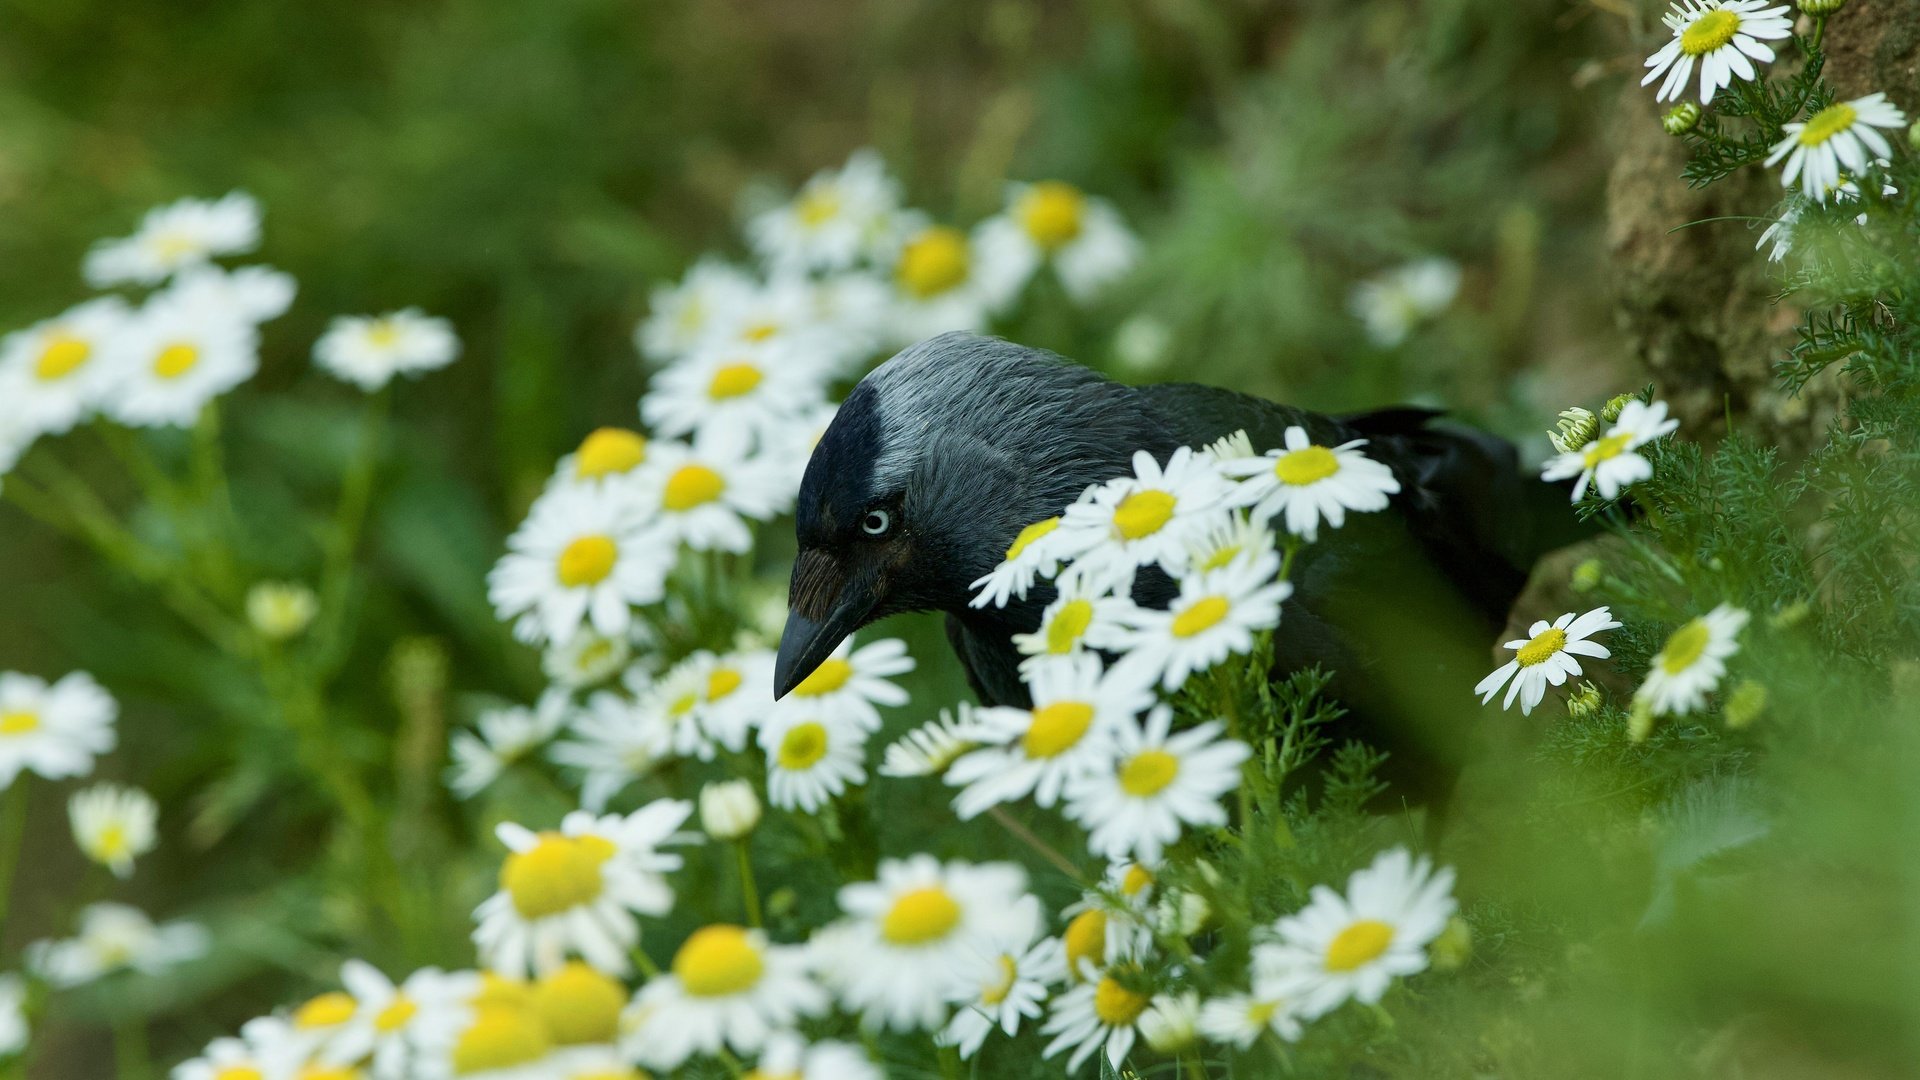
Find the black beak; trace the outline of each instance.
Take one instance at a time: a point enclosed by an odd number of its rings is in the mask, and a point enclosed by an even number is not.
[[[819,579],[807,583],[808,604],[791,607],[777,652],[774,687],[776,700],[782,698],[824,662],[843,640],[865,623],[876,602],[870,591],[861,581],[841,582],[830,598],[822,597]],[[825,608],[824,616],[817,620],[802,614],[798,607]],[[796,579],[804,570],[796,566]]]

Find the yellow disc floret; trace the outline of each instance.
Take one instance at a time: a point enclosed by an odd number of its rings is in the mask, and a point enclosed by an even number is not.
[[[1303,486],[1315,483],[1332,476],[1340,470],[1337,456],[1329,448],[1311,445],[1300,449],[1289,451],[1275,460],[1274,473],[1281,482],[1290,486]]]
[[[1676,675],[1692,667],[1703,655],[1711,639],[1711,633],[1705,621],[1696,618],[1679,628],[1670,636],[1658,657],[1659,664],[1668,675]]]
[[[561,551],[556,563],[556,576],[561,585],[568,588],[588,587],[599,584],[611,575],[618,558],[619,549],[612,537],[600,533],[576,538]]]
[[[532,848],[509,855],[501,871],[501,887],[507,891],[517,912],[526,919],[547,918],[598,899],[603,889],[602,866],[615,852],[614,844],[598,836],[569,837],[555,832],[542,833]]]
[[[917,298],[928,299],[949,291],[965,282],[969,274],[970,254],[967,238],[959,230],[945,226],[935,226],[925,230],[905,245],[902,251],[896,274],[902,288]]]
[[[1021,197],[1016,212],[1022,226],[1033,242],[1044,250],[1054,250],[1078,238],[1083,230],[1086,205],[1086,197],[1074,186],[1059,181],[1046,181],[1032,185]]]
[[[201,358],[200,350],[192,344],[182,343],[175,343],[166,346],[156,354],[152,368],[153,373],[159,378],[165,380],[173,380],[184,376],[197,366]]]
[[[1230,602],[1223,596],[1211,595],[1202,598],[1185,607],[1175,616],[1170,626],[1171,631],[1176,637],[1189,638],[1208,630],[1223,620],[1231,610]]]
[[[35,364],[34,373],[37,379],[47,382],[57,381],[70,375],[85,365],[92,356],[92,346],[85,340],[68,334],[56,333],[48,338]]]
[[[675,512],[683,512],[717,500],[727,487],[725,478],[714,469],[696,463],[684,465],[674,472],[665,485],[662,502],[665,509]]]
[[[1567,643],[1567,635],[1562,629],[1550,628],[1531,639],[1517,651],[1516,660],[1521,667],[1531,667],[1544,662],[1564,649]]]
[[[881,933],[884,940],[897,945],[921,945],[944,939],[961,921],[962,911],[958,902],[942,887],[930,886],[906,892],[899,897],[882,920]]]
[[[524,1008],[496,1004],[476,1006],[471,1024],[461,1033],[453,1048],[451,1058],[455,1075],[463,1075],[508,1069],[540,1060],[550,1054],[552,1042],[544,1026],[536,1014]]]
[[[679,949],[672,963],[672,970],[688,994],[699,997],[727,996],[744,992],[758,983],[764,971],[764,958],[760,949],[744,928],[728,925],[710,925],[694,932]]]
[[[629,999],[624,986],[616,980],[579,961],[572,961],[534,983],[531,994],[532,1008],[545,1024],[554,1042],[564,1045],[613,1042],[619,1034],[619,1018]]]
[[[1180,760],[1174,755],[1163,750],[1149,749],[1140,752],[1127,760],[1119,772],[1119,782],[1122,790],[1129,795],[1140,798],[1151,797],[1170,785],[1176,778],[1180,770]]]
[[[1351,972],[1376,959],[1388,949],[1394,937],[1394,927],[1378,920],[1362,919],[1342,929],[1328,946],[1324,967],[1331,972]]]
[[[603,427],[592,432],[582,442],[575,456],[575,472],[581,479],[595,479],[628,472],[645,461],[648,444],[646,438],[637,432],[615,427]]]
[[[1697,19],[1682,32],[1680,40],[1681,51],[1689,56],[1698,56],[1711,52],[1728,44],[1738,32],[1741,22],[1739,14],[1731,10],[1720,9],[1707,12]]]
[[[829,741],[825,727],[818,722],[808,721],[793,726],[782,739],[776,758],[780,767],[788,771],[804,771],[811,768],[826,756],[829,748]]]
[[[1021,741],[1027,757],[1037,759],[1054,757],[1076,746],[1090,727],[1095,714],[1093,706],[1085,702],[1061,701],[1033,709],[1031,725]]]
[[[1113,514],[1113,524],[1116,531],[1126,540],[1136,540],[1156,533],[1170,520],[1177,504],[1176,496],[1164,491],[1149,489],[1129,494],[1118,503]]]

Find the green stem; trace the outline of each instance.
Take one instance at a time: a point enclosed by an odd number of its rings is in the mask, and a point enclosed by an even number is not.
[[[753,928],[759,929],[764,927],[763,915],[752,866],[748,842],[744,837],[734,843],[737,859],[746,918]]]
[[[213,401],[204,407],[194,430],[194,471],[202,502],[207,505],[212,521],[209,525],[211,563],[215,575],[225,589],[235,593],[239,591],[239,574],[232,555],[232,548],[241,534],[224,459],[221,416],[218,401]]]
[[[1003,806],[994,806],[988,810],[988,814],[1011,834],[1032,849],[1045,860],[1060,870],[1076,883],[1085,884],[1083,876],[1072,861],[1048,844],[1024,825],[1012,817]]]
[[[1182,1057],[1185,1071],[1191,1080],[1207,1080],[1208,1075],[1203,1061],[1197,1049],[1189,1049]]]
[[[27,777],[19,774],[0,800],[0,926],[5,926],[11,898],[13,882],[23,841],[28,804]]]
[[[661,970],[644,949],[637,947],[632,950],[633,958],[636,964],[649,980],[657,978],[661,975]]]
[[[961,1072],[961,1065],[957,1050],[954,1046],[943,1045],[938,1048],[938,1059],[943,1080],[960,1080]]]
[[[354,559],[370,503],[392,398],[391,386],[374,393],[363,414],[360,438],[343,480],[339,505],[325,547],[320,589],[320,623],[315,635],[319,656],[326,657],[329,670],[338,663],[336,649],[353,580]]]
[[[123,1001],[116,1006],[111,1024],[116,1062],[120,1080],[146,1080],[150,1074],[150,1056],[148,1048],[145,1018],[136,1014],[129,1004]]]

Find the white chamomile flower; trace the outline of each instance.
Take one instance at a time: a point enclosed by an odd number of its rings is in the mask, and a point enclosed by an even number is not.
[[[672,753],[673,730],[659,714],[637,707],[635,703],[611,691],[601,691],[589,697],[583,708],[575,712],[569,724],[571,737],[554,743],[548,755],[557,764],[582,771],[581,806],[587,810],[599,813],[616,794],[651,772]]]
[[[1154,941],[1150,923],[1156,889],[1156,877],[1152,870],[1142,863],[1126,859],[1111,861],[1099,887],[1085,892],[1081,900],[1062,912],[1069,919],[1061,938],[1071,980],[1085,980],[1117,962],[1144,957]]]
[[[974,977],[961,980],[952,993],[956,1011],[939,1038],[942,1043],[955,1046],[962,1059],[972,1059],[995,1027],[1011,1038],[1025,1020],[1039,1017],[1051,986],[1067,978],[1062,943],[1056,938],[1040,936],[1041,922],[1037,897],[1022,897],[1021,904],[1032,908],[1023,926],[1010,926],[1013,935],[1001,941],[986,941]]]
[[[372,1075],[388,1080],[405,1077],[417,1047],[450,1044],[463,1021],[464,1005],[479,990],[480,978],[474,973],[447,973],[433,967],[415,971],[398,985],[370,963],[351,959],[342,966],[341,978],[347,1009],[325,996],[319,999],[338,1011],[351,1011],[319,1055],[324,1060],[343,1065],[368,1060]]]
[[[757,253],[771,265],[784,272],[847,269],[867,255],[901,202],[898,182],[888,174],[882,157],[869,148],[855,151],[841,169],[821,172],[810,179],[790,202],[755,215],[746,225],[747,237]]]
[[[157,803],[142,790],[100,784],[73,794],[69,801],[69,819],[77,845],[88,858],[111,869],[117,877],[126,878],[132,874],[134,859],[152,850],[156,843]]]
[[[744,451],[744,440],[718,433],[690,445],[658,439],[649,446],[648,460],[639,470],[636,481],[647,514],[661,534],[661,542],[670,556],[673,544],[682,544],[693,550],[744,553],[753,545],[747,521],[767,521],[790,506],[797,492],[787,486],[781,466],[765,457],[749,457]]]
[[[771,1036],[758,1059],[756,1068],[746,1075],[754,1080],[884,1080],[885,1075],[860,1048],[843,1042],[827,1040],[810,1043],[792,1032],[780,1032]]]
[[[548,483],[548,490],[564,487],[587,487],[610,499],[632,500],[631,483],[637,470],[648,458],[649,440],[643,433],[626,428],[610,426],[595,429],[586,436],[575,451],[562,457]]]
[[[1374,512],[1388,508],[1389,497],[1402,489],[1389,467],[1369,457],[1360,449],[1367,441],[1361,438],[1329,447],[1312,442],[1303,427],[1294,425],[1284,432],[1285,446],[1259,457],[1236,459],[1221,464],[1223,473],[1239,479],[1230,501],[1235,505],[1249,507],[1252,519],[1262,523],[1279,517],[1288,531],[1312,543],[1322,521],[1335,529],[1343,525],[1347,511]]]
[[[839,645],[830,656],[786,695],[774,708],[776,713],[787,711],[842,720],[868,732],[877,732],[882,725],[879,706],[898,707],[909,703],[909,694],[891,679],[915,670],[915,663],[902,640],[890,638],[873,641],[853,650],[851,637]]]
[[[741,269],[713,260],[701,260],[690,269],[679,284],[655,289],[651,296],[649,317],[636,329],[635,340],[640,353],[657,362],[664,362],[682,355],[713,334],[716,326],[724,324],[758,286],[751,275]]]
[[[1033,708],[994,707],[976,710],[972,727],[962,734],[982,746],[955,761],[945,774],[945,783],[963,789],[954,800],[955,813],[966,821],[994,806],[1031,795],[1038,806],[1052,807],[1072,780],[1110,767],[1113,732],[1153,706],[1156,699],[1150,686],[1123,672],[1104,672],[1098,655],[1086,654],[1058,659],[1036,669],[1029,678]]]
[[[696,1053],[718,1054],[723,1048],[750,1055],[765,1046],[771,1032],[793,1029],[803,1017],[823,1014],[829,1006],[828,992],[809,976],[804,948],[770,944],[764,932],[720,923],[693,931],[676,953],[668,971],[649,981],[636,998],[629,1047],[648,1066],[671,1070]]]
[[[1129,597],[1115,595],[1093,576],[1071,567],[1055,581],[1057,596],[1042,612],[1040,623],[1034,632],[1014,634],[1011,639],[1016,649],[1026,657],[1019,666],[1023,676],[1029,676],[1038,668],[1059,659],[1087,654],[1088,650],[1118,650],[1125,635],[1124,628],[1134,615],[1135,606]]]
[[[379,390],[397,376],[414,376],[448,366],[458,357],[461,345],[448,319],[429,316],[417,308],[409,308],[377,316],[340,316],[333,319],[314,347],[314,359],[328,374],[368,392]]]
[[[1353,287],[1349,300],[1349,310],[1364,323],[1369,339],[1378,347],[1393,348],[1403,344],[1417,327],[1447,309],[1458,293],[1461,276],[1458,264],[1445,258],[1433,257],[1415,261],[1382,273]]]
[[[759,742],[767,757],[768,800],[778,808],[812,813],[851,786],[866,782],[865,762],[866,731],[846,718],[783,709],[767,721],[760,731]]]
[[[640,502],[608,498],[585,488],[560,488],[543,493],[508,542],[508,551],[488,574],[488,597],[501,619],[514,619],[515,636],[528,643],[569,640],[585,625],[605,636],[629,634],[634,618],[632,608],[660,600],[673,553],[665,536],[650,524]]]
[[[1173,1055],[1192,1046],[1197,1041],[1201,1006],[1198,994],[1191,990],[1176,994],[1162,994],[1155,997],[1147,1010],[1140,1018],[1137,1025],[1141,1035],[1151,1049],[1164,1054]]]
[[[12,417],[9,423],[26,433],[65,433],[109,398],[117,373],[111,359],[115,340],[131,315],[125,303],[116,297],[104,297],[82,303],[63,313],[0,339],[0,395]]]
[[[1067,787],[1067,815],[1089,830],[1089,849],[1112,859],[1132,858],[1147,864],[1158,864],[1167,846],[1178,840],[1185,826],[1225,826],[1228,816],[1218,800],[1241,783],[1241,765],[1252,753],[1246,743],[1221,737],[1223,725],[1215,720],[1178,733],[1170,732],[1172,711],[1161,705],[1150,712],[1143,724],[1132,720],[1117,727],[1115,755],[1109,768],[1073,779]]]
[[[1220,521],[1191,545],[1186,574],[1210,572],[1238,562],[1253,562],[1277,547],[1277,536],[1271,529],[1244,513],[1235,513]]]
[[[1755,245],[1756,251],[1772,243],[1769,261],[1780,262],[1794,249],[1798,227],[1809,205],[1808,199],[1798,193],[1789,192],[1779,216],[1761,234]],[[1855,201],[1860,198],[1860,188],[1854,180],[1844,176],[1831,193],[1836,204]],[[1886,197],[1897,195],[1900,189],[1895,185],[1883,181],[1880,193]],[[1868,215],[1862,212],[1854,218],[1854,224],[1864,227],[1868,222]],[[1891,162],[1884,158],[1873,161],[1873,165],[1881,169],[1889,167]]]
[[[202,265],[216,257],[249,252],[259,244],[261,211],[257,202],[245,193],[235,192],[217,200],[185,199],[149,210],[133,236],[97,243],[85,258],[84,275],[91,286],[104,287],[125,283],[152,285],[185,268]]]
[[[816,937],[815,958],[839,991],[848,1010],[861,1013],[869,1024],[901,1031],[940,1029],[948,1020],[948,992],[956,981],[975,969],[988,943],[1018,937],[1035,912],[1019,902],[1026,889],[1026,873],[1014,864],[947,862],[922,854],[900,860],[882,859],[875,881],[843,886],[838,900],[851,922],[829,935]]]
[[[1645,680],[1634,697],[1647,704],[1655,715],[1680,715],[1703,708],[1707,694],[1716,688],[1726,671],[1725,661],[1739,651],[1738,637],[1751,616],[1744,610],[1724,603],[1676,629],[1652,660]]]
[[[1008,262],[1013,279],[1024,284],[1042,263],[1050,263],[1070,296],[1082,304],[1092,299],[1101,289],[1130,270],[1138,258],[1140,244],[1108,201],[1087,195],[1077,187],[1057,180],[1009,185],[1007,210],[982,224],[977,235],[983,258]]]
[[[1878,128],[1897,129],[1906,126],[1907,116],[1880,91],[1862,98],[1834,103],[1804,121],[1784,125],[1785,136],[1774,148],[1766,163],[1769,167],[1785,159],[1781,183],[1790,189],[1798,178],[1806,196],[1822,203],[1851,177],[1865,174],[1874,159],[1886,159],[1892,155],[1892,147]]]
[[[1006,248],[985,249],[959,228],[932,223],[920,215],[903,215],[902,240],[892,266],[895,293],[893,337],[900,342],[915,342],[951,331],[979,331],[1004,310],[1024,280],[1022,263]]]
[[[1179,447],[1162,467],[1148,451],[1136,451],[1132,459],[1132,473],[1089,488],[1065,513],[1059,530],[1062,549],[1073,556],[1075,570],[1123,595],[1129,593],[1136,567],[1156,563],[1172,574],[1184,569],[1190,544],[1217,522],[1231,489],[1212,461],[1195,454],[1190,447]]]
[[[549,1036],[558,1047],[593,1047],[610,1050],[622,1035],[624,1016],[633,996],[623,981],[578,961],[570,962],[542,976],[529,987],[530,1005],[544,1022]]]
[[[1709,103],[1717,91],[1732,84],[1734,77],[1753,82],[1760,77],[1752,61],[1771,62],[1776,54],[1764,41],[1786,38],[1792,34],[1792,17],[1788,6],[1767,7],[1765,0],[1680,0],[1662,18],[1674,37],[1645,61],[1648,72],[1642,80],[1643,87],[1665,76],[1655,100],[1677,100],[1684,94],[1697,61],[1700,68],[1700,103]]]
[[[910,731],[886,748],[878,772],[884,776],[896,778],[941,776],[960,757],[977,746],[966,734],[973,726],[975,709],[969,704],[961,701],[951,711],[942,709],[936,719]]]
[[[1129,965],[1119,965],[1095,978],[1070,988],[1053,1002],[1042,1034],[1054,1037],[1042,1053],[1050,1058],[1065,1050],[1073,1050],[1067,1064],[1067,1072],[1077,1071],[1081,1065],[1104,1047],[1106,1061],[1117,1071],[1138,1039],[1138,1024],[1152,1002],[1151,991],[1145,987],[1143,974]]]
[[[24,1050],[29,1042],[30,1028],[26,1011],[26,986],[24,980],[15,973],[0,974],[0,1059],[8,1058]]]
[[[12,413],[0,412],[0,479],[10,472],[36,439],[40,433],[25,425],[21,418]]]
[[[1304,1026],[1285,996],[1264,996],[1258,993],[1236,993],[1209,1000],[1201,1010],[1198,1025],[1200,1032],[1213,1042],[1247,1050],[1265,1034],[1272,1033],[1287,1042],[1298,1041]]]
[[[650,644],[651,636],[646,624],[636,621],[625,635],[604,635],[586,626],[562,641],[550,643],[542,657],[543,672],[555,683],[570,690],[578,690],[604,684],[624,672],[632,661],[635,644]]]
[[[1516,650],[1516,657],[1486,677],[1475,688],[1484,704],[1512,680],[1501,708],[1510,708],[1517,696],[1526,715],[1543,700],[1548,685],[1561,686],[1570,677],[1584,674],[1576,655],[1606,660],[1611,654],[1606,647],[1589,639],[1593,634],[1617,628],[1623,624],[1613,619],[1608,608],[1604,606],[1582,614],[1565,613],[1552,622],[1537,621],[1528,630],[1529,638],[1506,642],[1504,648]]]
[[[177,965],[206,955],[211,938],[201,925],[183,921],[157,925],[140,910],[118,903],[95,903],[80,911],[78,932],[73,938],[35,943],[27,948],[28,965],[55,987],[69,988],[89,983],[114,972],[129,970],[156,976]]]
[[[465,1003],[450,1040],[424,1044],[405,1080],[555,1080],[556,1058],[554,1040],[546,1022],[534,1006],[529,988],[523,983],[488,973],[482,975],[482,989]]]
[[[871,272],[849,272],[809,281],[817,322],[822,331],[810,339],[811,352],[817,354],[817,365],[835,378],[859,375],[887,341],[888,321],[893,310],[894,292],[885,279]]]
[[[1024,599],[1038,577],[1052,577],[1057,571],[1063,558],[1073,554],[1062,543],[1059,531],[1063,516],[1055,515],[1029,524],[1020,531],[1009,546],[1002,561],[988,574],[970,583],[977,594],[970,602],[971,607],[1004,607],[1010,596]]]
[[[725,348],[773,343],[791,345],[816,371],[833,366],[826,361],[837,354],[837,345],[831,339],[835,328],[826,322],[814,279],[796,274],[781,274],[762,282],[755,282],[724,309],[717,310],[711,326],[699,345]]]
[[[113,394],[102,411],[131,427],[191,426],[208,403],[252,377],[258,369],[258,333],[255,325],[245,314],[196,294],[170,289],[152,296],[127,322],[116,340],[112,359],[116,378]]]
[[[298,1049],[291,1045],[268,1046],[257,1045],[255,1040],[222,1036],[206,1046],[201,1055],[175,1066],[169,1074],[171,1080],[297,1080],[296,1074],[300,1063]]]
[[[71,673],[54,683],[20,673],[0,672],[0,791],[11,787],[23,770],[54,780],[84,776],[91,771],[95,757],[111,751],[116,743],[114,725],[118,705],[90,676],[82,672]]]
[[[168,293],[191,302],[229,311],[246,321],[256,325],[278,317],[289,309],[297,292],[297,283],[290,275],[264,265],[244,266],[230,271],[214,265],[204,265],[183,271],[168,288]]]
[[[489,710],[481,714],[477,722],[477,732],[456,731],[450,739],[451,763],[446,773],[449,786],[458,798],[471,798],[495,782],[507,768],[526,757],[549,740],[561,727],[568,709],[568,697],[564,691],[548,690],[532,708],[518,706]]]
[[[697,721],[709,739],[732,752],[740,752],[745,748],[750,732],[773,705],[774,655],[766,649],[746,649],[720,655],[694,654],[704,683],[701,699],[695,711]]]
[[[1128,626],[1117,643],[1126,650],[1115,666],[1132,676],[1176,691],[1193,674],[1218,664],[1231,655],[1244,655],[1252,650],[1255,635],[1280,624],[1282,603],[1293,593],[1291,584],[1276,579],[1280,557],[1270,549],[1249,560],[1232,562],[1218,569],[1180,578],[1180,591],[1165,610],[1134,607]]]
[[[793,340],[776,338],[765,342],[724,343],[700,347],[656,372],[640,404],[641,416],[659,437],[681,437],[712,429],[746,434],[761,448],[773,446],[786,427],[824,399],[824,376]]]
[[[1626,487],[1653,476],[1652,464],[1636,451],[1641,446],[1670,433],[1678,428],[1679,420],[1667,418],[1667,405],[1657,400],[1651,405],[1635,400],[1627,403],[1608,432],[1577,451],[1556,456],[1543,465],[1542,478],[1550,482],[1578,476],[1571,499],[1577,503],[1591,485],[1605,499],[1613,499]]]
[[[1451,893],[1454,876],[1451,869],[1434,870],[1429,860],[1397,847],[1378,856],[1370,866],[1352,874],[1344,896],[1323,885],[1314,887],[1308,907],[1276,923],[1277,942],[1255,948],[1253,963],[1260,996],[1282,995],[1295,1002],[1301,1019],[1316,1019],[1352,998],[1364,1004],[1376,1004],[1395,978],[1413,975],[1429,966],[1426,946],[1440,934],[1457,908]]]
[[[657,850],[662,844],[679,841],[675,831],[692,815],[692,803],[662,799],[624,816],[575,811],[564,818],[558,830],[537,833],[513,823],[501,823],[496,834],[510,852],[500,872],[500,890],[476,908],[474,941],[489,968],[509,974],[545,973],[560,969],[569,954],[576,954],[596,969],[622,977],[630,970],[629,952],[639,943],[640,927],[635,915],[662,916],[672,909],[674,894],[663,875],[682,866],[681,856]]]

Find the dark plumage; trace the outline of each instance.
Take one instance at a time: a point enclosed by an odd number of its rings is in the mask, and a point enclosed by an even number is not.
[[[1405,408],[1336,419],[1228,391],[1189,383],[1130,388],[1049,353],[970,334],[952,333],[912,346],[876,369],[856,387],[821,440],[805,472],[797,509],[798,551],[775,688],[783,696],[857,628],[897,611],[945,611],[949,638],[983,703],[1027,704],[1011,634],[1032,631],[1053,591],[1042,587],[1002,609],[970,607],[971,583],[994,569],[1023,526],[1060,512],[1089,486],[1130,472],[1133,451],[1145,449],[1163,463],[1180,445],[1199,447],[1244,428],[1258,450],[1281,445],[1286,427],[1299,424],[1322,445],[1367,438],[1366,453],[1393,469],[1403,488],[1386,513],[1354,515],[1304,550],[1293,568],[1295,588],[1275,637],[1275,676],[1317,663],[1338,672],[1333,692],[1352,710],[1342,733],[1390,751],[1389,779],[1411,797],[1443,796],[1464,752],[1471,687],[1485,671],[1488,651],[1537,556],[1580,535],[1564,491],[1522,474],[1512,446],[1485,433],[1434,426],[1435,412]],[[1161,606],[1172,596],[1171,581],[1154,571],[1141,576],[1135,599]]]

